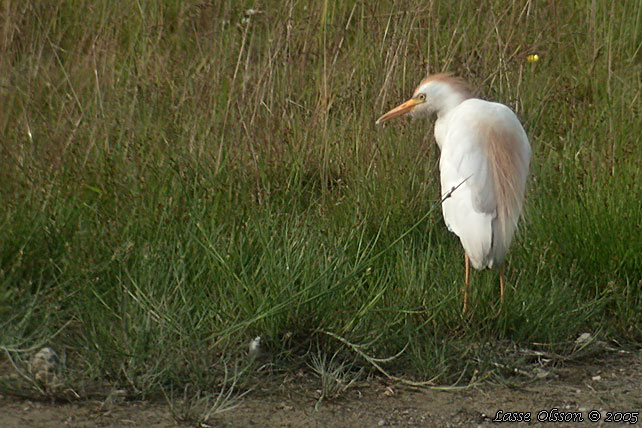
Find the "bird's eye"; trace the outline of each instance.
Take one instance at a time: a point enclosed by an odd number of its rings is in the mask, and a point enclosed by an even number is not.
[[[425,101],[426,97],[427,96],[423,93],[421,93],[416,97],[421,101]]]

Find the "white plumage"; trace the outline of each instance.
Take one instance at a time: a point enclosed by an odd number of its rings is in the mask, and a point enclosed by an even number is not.
[[[469,281],[469,260],[475,269],[500,268],[500,289],[503,300],[503,263],[516,228],[521,211],[531,154],[531,149],[526,135],[516,115],[504,105],[473,98],[465,83],[448,75],[440,74],[423,79],[411,99],[380,117],[377,124],[408,113],[415,117],[427,116],[436,112],[435,137],[441,152],[439,165],[442,197],[446,198],[441,206],[447,228],[459,237],[466,255],[466,281],[464,295],[464,310],[466,310]]]

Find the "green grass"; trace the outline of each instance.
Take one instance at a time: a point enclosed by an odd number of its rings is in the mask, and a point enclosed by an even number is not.
[[[242,364],[250,338],[261,334],[268,358],[279,371],[341,357],[372,368],[372,358],[397,357],[378,366],[392,374],[417,381],[464,382],[498,371],[495,362],[521,364],[509,351],[517,346],[571,353],[574,340],[584,331],[631,346],[642,341],[642,145],[642,5],[636,1],[554,2],[492,1],[475,10],[465,1],[208,2],[204,1],[116,2],[98,0],[87,2],[7,1],[0,8],[0,346],[7,357],[23,361],[44,343],[64,354],[75,386],[96,381],[124,387],[132,395],[145,396],[190,383],[204,390],[226,382],[228,365]],[[496,271],[474,273],[471,317],[461,317],[463,258],[459,241],[443,226],[438,199],[437,151],[430,123],[401,121],[383,129],[373,126],[377,116],[406,98],[426,72],[450,70],[470,81],[482,97],[511,105],[523,121],[534,151],[524,216],[509,256],[507,302],[500,310]],[[539,54],[539,62],[528,63],[528,54]]]

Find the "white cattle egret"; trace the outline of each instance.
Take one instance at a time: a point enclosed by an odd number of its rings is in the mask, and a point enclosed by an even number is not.
[[[507,106],[473,97],[466,83],[447,74],[437,74],[423,79],[415,91],[411,99],[386,113],[377,120],[378,124],[409,113],[413,117],[424,117],[436,112],[435,139],[441,151],[439,166],[441,186],[443,216],[448,229],[459,237],[465,253],[465,279],[463,311],[467,309],[470,278],[470,265],[479,270],[486,268],[498,268],[500,276],[500,298],[503,303],[504,291],[504,274],[503,263],[517,225],[521,210],[531,154],[531,149],[526,134],[517,117]]]

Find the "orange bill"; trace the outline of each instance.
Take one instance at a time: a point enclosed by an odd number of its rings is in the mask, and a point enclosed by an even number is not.
[[[416,106],[423,101],[413,98],[409,100],[389,111],[377,119],[376,124],[383,123],[391,119],[398,117],[407,113],[411,111]]]

